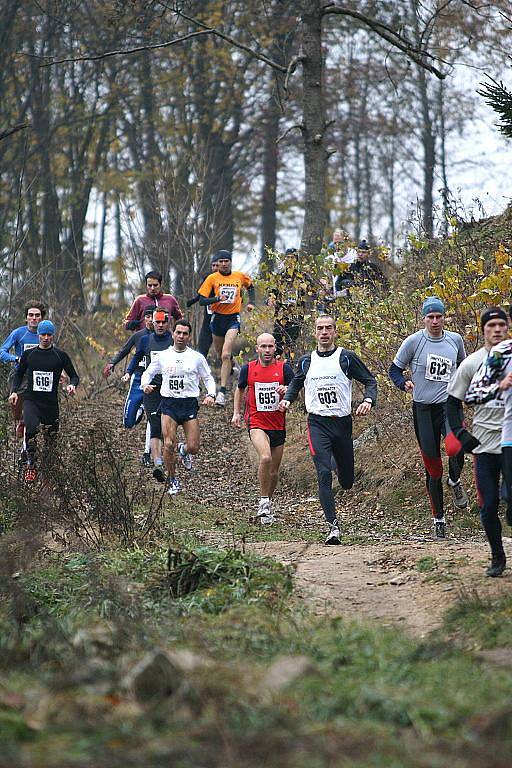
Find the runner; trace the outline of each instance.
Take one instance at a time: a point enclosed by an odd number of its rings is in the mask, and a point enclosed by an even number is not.
[[[48,442],[55,437],[59,429],[58,387],[63,369],[69,377],[70,382],[66,389],[67,395],[73,395],[79,382],[79,377],[68,355],[53,345],[55,326],[50,320],[43,320],[38,325],[38,345],[23,352],[15,372],[13,383],[13,390],[8,401],[14,406],[18,403],[20,389],[25,375],[27,380],[23,401],[23,416],[25,424],[25,434],[27,461],[24,476],[25,482],[33,482],[36,477],[35,461],[36,449],[36,434],[41,424],[48,426],[44,440]]]
[[[143,335],[139,340],[136,351],[127,367],[127,375],[131,376],[138,370],[138,366],[142,363],[142,367],[147,370],[149,366],[161,353],[172,345],[173,339],[169,329],[169,313],[163,309],[158,309],[153,312],[153,323],[154,329],[152,333]],[[151,382],[154,386],[147,394],[143,394],[143,405],[150,427],[150,451],[154,467],[153,474],[154,478],[160,482],[165,482],[165,475],[163,469],[161,421],[159,408],[161,399],[160,388],[162,380],[159,375]]]
[[[431,505],[436,538],[446,538],[446,521],[443,503],[442,476],[443,468],[440,450],[441,435],[446,436],[446,411],[447,387],[456,370],[466,355],[462,338],[459,334],[444,330],[445,308],[439,297],[431,296],[423,301],[422,312],[425,328],[407,337],[401,345],[389,370],[390,378],[399,389],[413,393],[413,413],[415,433],[420,449],[426,473],[426,486]],[[448,483],[451,488],[455,505],[461,508],[467,507],[468,497],[460,482],[465,453],[461,450],[457,455],[449,458],[449,474]],[[403,372],[407,367],[411,371],[412,380],[406,379]]]
[[[170,294],[163,293],[161,289],[162,281],[162,274],[153,270],[145,274],[146,294],[140,295],[135,299],[125,319],[124,324],[125,329],[133,331],[144,329],[144,311],[146,307],[150,306],[153,310],[160,307],[168,312],[169,316],[176,320],[183,317],[180,307],[175,297]]]
[[[308,430],[309,446],[317,470],[320,502],[329,526],[329,532],[325,542],[328,546],[341,544],[341,535],[336,513],[334,495],[332,489],[332,460],[334,459],[339,482],[342,488],[347,490],[352,487],[354,479],[354,455],[352,437],[352,379],[361,382],[365,387],[363,402],[358,405],[355,412],[357,416],[367,415],[376,402],[377,383],[375,378],[355,353],[335,345],[336,330],[333,318],[327,315],[320,315],[315,322],[315,336],[317,340],[317,349],[299,360],[297,371],[280,404],[280,410],[286,411],[295,400],[301,388],[305,386],[305,404],[308,415]]]
[[[245,418],[249,431],[250,438],[259,456],[258,476],[260,491],[260,499],[255,521],[264,524],[274,522],[272,499],[278,480],[278,475],[283,453],[286,435],[285,426],[285,414],[279,410],[279,401],[295,374],[289,364],[276,360],[276,340],[270,333],[263,333],[257,339],[255,348],[259,358],[242,366],[239,381],[234,397],[233,426],[241,427],[242,407],[244,395],[247,389],[247,397],[245,401]]]
[[[37,332],[38,323],[46,316],[46,306],[40,302],[31,300],[25,305],[24,312],[26,320],[26,324],[13,330],[0,346],[0,361],[4,363],[17,363],[24,351],[36,347],[40,341]],[[17,437],[23,437],[24,431],[24,425],[22,419],[23,397],[21,391],[15,406],[12,407],[12,414],[15,425]],[[12,370],[9,377],[12,385],[12,378],[13,372]],[[10,352],[14,349],[14,353]]]
[[[204,308],[204,314],[196,350],[206,358],[210,349],[212,342],[212,333],[210,325],[212,318],[212,308],[207,304]],[[196,296],[188,300],[186,304],[188,309],[201,299],[201,295],[197,292]],[[217,253],[212,257],[211,266],[212,273],[215,273],[218,269]]]
[[[130,380],[130,384],[123,411],[123,427],[130,429],[140,422],[144,415],[143,400],[143,393],[140,387],[140,379],[145,366],[142,360],[132,375],[126,373],[120,378],[125,384]],[[153,331],[153,308],[149,306],[144,310],[145,328],[133,333],[121,349],[103,369],[103,374],[105,378],[109,377],[117,364],[123,360],[138,343],[141,338]],[[148,419],[146,427],[146,440],[145,449],[141,459],[141,465],[148,467],[153,466],[150,450],[150,424]]]
[[[213,341],[216,351],[221,360],[221,383],[216,399],[216,405],[224,406],[228,378],[232,368],[231,359],[234,342],[240,329],[240,314],[242,302],[242,288],[246,288],[248,292],[249,302],[246,309],[251,312],[254,307],[255,294],[251,279],[248,275],[241,272],[232,272],[232,257],[230,251],[217,251],[218,271],[209,275],[198,290],[201,297],[200,302],[202,306],[211,306],[213,312],[211,326]]]
[[[503,547],[501,523],[498,513],[500,498],[500,475],[502,471],[501,438],[504,408],[503,399],[494,399],[475,407],[471,435],[464,427],[461,417],[462,405],[473,377],[487,357],[492,347],[507,338],[509,325],[506,313],[498,307],[488,307],[481,314],[480,322],[484,337],[484,346],[466,358],[461,364],[448,387],[447,411],[448,423],[452,432],[446,437],[446,452],[456,454],[462,448],[467,452],[473,452],[475,481],[481,521],[491,549],[491,563],[485,574],[491,577],[501,576],[505,567],[506,559]],[[508,501],[507,519],[512,521],[512,502]]]
[[[150,364],[142,376],[141,384],[146,397],[155,392],[155,385],[151,383],[157,375],[162,378],[160,411],[164,445],[164,457],[169,483],[168,494],[173,495],[179,493],[182,488],[175,472],[176,455],[177,451],[186,470],[192,470],[192,456],[198,454],[200,438],[199,423],[197,417],[199,406],[197,399],[200,393],[199,384],[201,379],[207,388],[207,394],[203,401],[204,405],[213,406],[215,399],[215,383],[209,367],[203,355],[188,347],[191,330],[191,324],[185,320],[178,320],[173,331],[173,346],[162,352]],[[182,425],[185,435],[185,442],[176,443],[178,425]]]

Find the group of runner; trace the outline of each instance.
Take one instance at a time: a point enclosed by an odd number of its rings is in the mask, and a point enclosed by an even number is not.
[[[465,452],[474,453],[476,483],[482,523],[492,550],[488,576],[499,576],[506,566],[498,510],[500,499],[500,477],[503,473],[509,501],[512,497],[512,353],[507,313],[494,306],[483,311],[481,324],[486,345],[467,359],[461,335],[445,330],[445,306],[436,296],[427,298],[422,306],[423,328],[403,340],[390,367],[389,376],[397,387],[412,394],[414,427],[425,468],[426,483],[436,537],[445,538],[446,526],[442,478],[441,439],[444,435],[449,462],[448,482],[456,507],[467,507],[468,497],[460,482]],[[153,270],[146,275],[146,293],[134,300],[124,324],[134,334],[104,368],[105,377],[134,349],[124,380],[131,380],[122,421],[130,429],[146,414],[148,423],[143,463],[152,467],[155,479],[166,484],[170,496],[182,490],[176,474],[177,459],[189,471],[200,444],[198,413],[201,382],[207,390],[202,405],[225,407],[234,343],[239,332],[243,290],[248,291],[248,311],[254,307],[254,288],[248,275],[232,270],[231,253],[220,250],[211,263],[216,269],[205,278],[193,299],[205,307],[201,352],[189,347],[191,328],[173,295],[162,293],[162,276]],[[244,420],[259,458],[258,476],[261,497],[253,520],[266,525],[276,520],[272,504],[286,437],[286,414],[304,386],[309,446],[317,474],[319,498],[328,526],[326,545],[341,544],[341,532],[332,485],[333,470],[344,492],[354,483],[354,455],[352,435],[353,379],[363,384],[365,394],[354,410],[357,417],[367,416],[376,405],[377,381],[357,354],[337,345],[335,319],[323,313],[315,321],[316,349],[300,358],[295,370],[277,353],[275,336],[267,332],[257,336],[256,359],[242,366],[234,394],[232,424],[239,428]],[[49,440],[59,429],[58,390],[62,371],[69,377],[68,394],[73,394],[80,380],[68,355],[54,345],[55,325],[45,318],[45,306],[35,301],[26,305],[26,325],[12,332],[0,348],[0,360],[15,362],[10,401],[18,416],[22,401],[26,446],[26,480],[35,479],[36,434],[41,423]],[[222,363],[218,390],[205,356],[212,341]],[[463,426],[462,401],[476,403],[472,434]],[[507,520],[512,523],[512,503],[508,501]],[[185,440],[178,442],[177,429],[182,426]]]

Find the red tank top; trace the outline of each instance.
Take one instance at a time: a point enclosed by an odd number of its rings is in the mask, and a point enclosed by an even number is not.
[[[284,362],[276,361],[268,366],[262,366],[257,359],[248,363],[248,394],[246,399],[245,420],[249,428],[257,428],[267,430],[285,430],[285,414],[277,410],[280,398],[275,390],[277,386],[284,383]]]

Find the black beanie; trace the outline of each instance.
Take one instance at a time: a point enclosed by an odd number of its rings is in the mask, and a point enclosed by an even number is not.
[[[501,319],[508,323],[508,318],[506,312],[502,309],[495,306],[491,306],[484,309],[481,314],[480,321],[482,332],[487,322],[496,319]]]

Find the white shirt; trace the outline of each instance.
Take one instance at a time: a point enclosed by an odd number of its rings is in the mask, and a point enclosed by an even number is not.
[[[200,393],[199,383],[201,379],[207,390],[208,395],[215,397],[216,391],[215,382],[205,357],[195,350],[188,347],[183,352],[178,352],[174,346],[160,352],[157,358],[152,361],[141,377],[141,388],[149,384],[156,374],[162,374],[162,384],[160,388],[161,397],[179,398],[198,397]]]
[[[305,403],[307,412],[323,416],[330,416],[343,417],[351,414],[352,400],[352,382],[341,369],[340,362],[341,348],[337,348],[335,353],[326,357],[320,357],[315,350],[311,354],[311,362],[304,382],[305,390]]]

